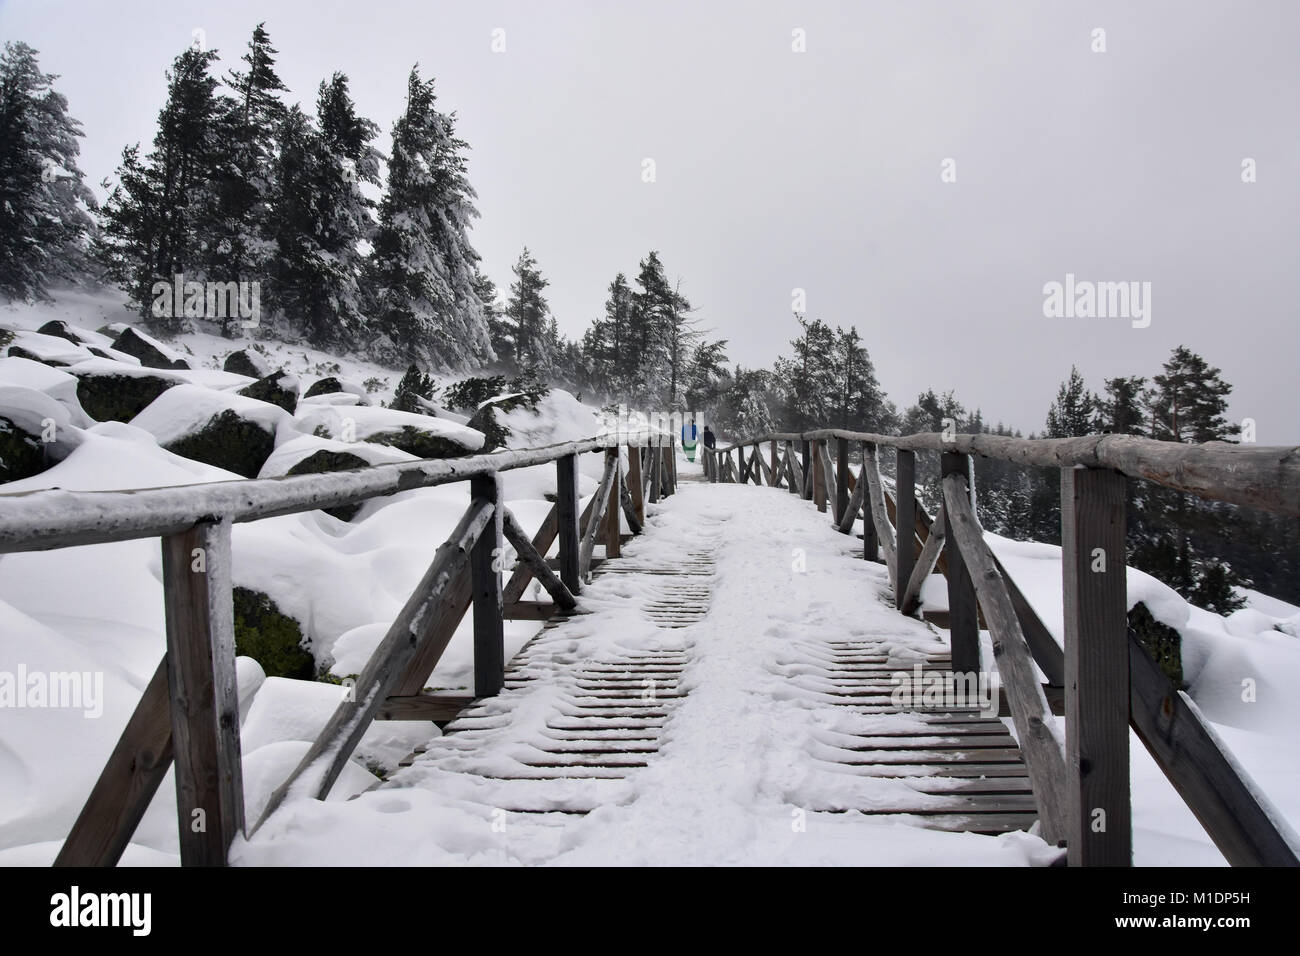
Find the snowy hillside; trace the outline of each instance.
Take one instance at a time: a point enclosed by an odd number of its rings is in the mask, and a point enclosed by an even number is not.
[[[466,426],[467,415],[441,410],[438,418],[385,409],[401,376],[378,366],[272,342],[256,343],[249,357],[282,404],[238,394],[259,383],[259,377],[221,370],[228,354],[251,343],[194,333],[163,344],[133,330],[167,362],[191,368],[156,368],[113,346],[123,333],[120,299],[66,295],[51,304],[0,308],[0,329],[13,333],[0,363],[0,414],[35,442],[38,472],[2,485],[5,493],[42,489],[99,490],[188,484],[284,475],[321,452],[344,456],[347,467],[411,459],[432,446],[456,455],[480,449],[485,436]],[[103,672],[101,714],[64,709],[5,709],[0,735],[0,863],[50,863],[165,649],[159,542],[147,540],[0,556],[0,660],[5,670]],[[246,792],[250,818],[296,763],[339,699],[334,681],[357,673],[469,502],[462,483],[407,492],[368,502],[346,520],[319,511],[234,526],[233,540],[235,588],[270,599],[272,611],[246,596],[241,611],[267,635],[292,619],[310,646],[301,659],[273,651],[298,677],[269,677],[250,656],[238,659]],[[532,446],[589,437],[599,429],[595,413],[564,391],[552,390],[533,412],[523,407],[497,417],[511,432],[510,445]],[[371,728],[333,799],[344,799],[378,781],[365,767],[383,774],[438,729],[432,724],[381,722]],[[176,860],[175,786],[169,778],[161,787],[124,862]],[[530,535],[541,524],[554,493],[554,467],[544,466],[503,474],[506,501]],[[467,688],[472,680],[472,650],[468,617],[430,680],[438,688]],[[151,394],[133,382],[163,389],[125,421],[96,421],[82,403],[114,414]],[[536,622],[505,622],[508,655],[536,630]],[[580,493],[594,493],[602,464],[596,455],[581,463]],[[65,322],[70,339],[34,331],[52,322]],[[56,422],[54,442],[40,442],[43,420]],[[230,433],[211,434],[214,420],[227,422]],[[307,394],[332,378],[334,391]],[[227,459],[227,468],[188,456]]]

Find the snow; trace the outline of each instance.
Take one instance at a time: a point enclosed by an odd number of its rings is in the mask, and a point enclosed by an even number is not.
[[[376,434],[408,427],[453,441],[470,452],[482,447],[484,440],[482,433],[457,423],[418,414],[377,407],[361,406],[349,406],[344,410],[331,406],[308,406],[299,410],[297,421],[299,430],[309,434],[323,428],[331,438],[338,438],[350,432],[360,442]]]

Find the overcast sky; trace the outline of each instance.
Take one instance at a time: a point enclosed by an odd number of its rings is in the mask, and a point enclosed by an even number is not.
[[[227,70],[242,53],[254,24],[264,20],[278,50],[280,76],[310,111],[319,81],[338,69],[348,73],[359,109],[382,127],[376,145],[386,153],[412,64],[437,80],[440,109],[458,112],[482,215],[472,236],[488,273],[503,287],[522,246],[528,244],[550,282],[550,301],[564,333],[577,337],[602,310],[608,281],[657,248],[669,273],[741,364],[769,366],[795,332],[791,290],[806,289],[808,316],[859,329],[887,394],[902,408],[931,386],[1024,431],[1039,429],[1058,385],[1076,362],[1094,390],[1110,375],[1152,374],[1177,343],[1198,351],[1235,386],[1230,413],[1256,419],[1261,443],[1300,443],[1295,393],[1300,334],[1300,2],[823,2],[354,2],[245,2],[0,0],[0,37],[31,43],[86,129],[82,167],[95,183],[114,172],[124,144],[150,141],[165,92],[164,70],[199,27]],[[1044,318],[1044,285],[1069,273],[1081,280],[1151,282],[1150,325],[1141,329],[1125,318]],[[1245,158],[1256,163],[1257,183],[1241,182]],[[942,182],[944,160],[955,160],[956,182]],[[656,182],[643,182],[643,160],[654,159]],[[496,29],[504,30],[505,52],[491,50]],[[795,52],[795,30],[804,30],[806,52]],[[1092,51],[1103,28],[1105,53]]]

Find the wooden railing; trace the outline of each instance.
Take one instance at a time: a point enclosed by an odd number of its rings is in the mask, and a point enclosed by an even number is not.
[[[395,464],[324,474],[126,491],[81,492],[50,490],[0,496],[0,553],[42,550],[151,537],[161,537],[167,649],[56,859],[56,866],[115,866],[170,767],[174,764],[182,865],[224,865],[233,838],[247,830],[244,811],[232,593],[231,524],[352,504],[403,491],[468,480],[470,504],[354,683],[340,689],[340,704],[302,761],[275,793],[255,827],[265,821],[290,791],[325,798],[371,721],[378,719],[447,721],[475,699],[499,694],[504,680],[503,619],[540,619],[572,610],[594,564],[593,549],[603,543],[607,559],[620,554],[620,510],[634,534],[645,524],[644,503],[672,494],[677,484],[672,439],[662,435],[616,435],[534,449]],[[500,472],[551,463],[557,468],[557,500],[538,531],[530,540],[501,498]],[[474,697],[425,694],[423,688],[469,607],[473,607]],[[591,452],[605,455],[599,490],[579,515],[578,457]],[[553,602],[522,601],[527,586],[535,578],[548,592]],[[503,584],[504,541],[516,550],[519,560]],[[558,538],[558,573],[544,557]],[[622,472],[622,446],[627,446],[628,474]]]
[[[991,633],[994,656],[1036,799],[1044,839],[1067,846],[1070,865],[1130,865],[1132,858],[1129,725],[1232,865],[1299,865],[1297,837],[1227,751],[1187,694],[1170,682],[1127,625],[1125,476],[1145,479],[1185,493],[1300,517],[1300,448],[1226,444],[1186,445],[1115,435],[1049,440],[939,433],[893,436],[828,429],[764,435],[705,451],[704,471],[709,480],[783,486],[829,512],[840,532],[851,533],[860,512],[864,518],[864,558],[885,562],[900,612],[913,615],[920,607],[920,588],[938,564],[947,581],[952,668],[959,673],[980,673],[980,620]],[[1061,471],[1064,645],[1058,644],[987,545],[973,505],[973,454]],[[932,521],[916,499],[916,451],[939,451],[943,498]],[[882,485],[877,456],[882,445],[896,451],[896,499]],[[1053,705],[1063,700],[1064,740],[1054,732]],[[850,467],[850,448],[860,447],[860,471],[855,478]],[[1049,683],[1039,684],[1035,663]]]

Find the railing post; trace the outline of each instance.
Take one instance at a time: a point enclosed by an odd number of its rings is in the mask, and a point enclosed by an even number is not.
[[[800,496],[805,500],[810,500],[814,494],[813,487],[815,483],[811,481],[812,474],[810,467],[812,459],[811,452],[811,443],[807,440],[801,440],[801,449],[802,473],[804,477],[804,487],[800,489]]]
[[[606,452],[607,460],[612,457],[614,462],[614,471],[607,504],[605,554],[606,558],[621,557],[620,525],[622,467],[620,447],[616,446]]]
[[[649,446],[650,452],[647,460],[650,471],[650,486],[649,503],[658,503],[661,497],[662,465],[662,456],[660,448],[661,437],[655,435],[654,444]]]
[[[576,454],[568,454],[557,459],[557,527],[559,571],[562,582],[576,595],[581,589],[579,562],[580,549],[578,475],[578,460]]]
[[[899,448],[896,452],[896,514],[897,546],[896,553],[898,586],[896,597],[898,606],[901,610],[907,583],[910,579],[916,558],[916,550],[914,545],[916,516],[915,487],[915,455],[912,451]]]
[[[1129,670],[1125,538],[1125,478],[1109,469],[1065,468],[1061,472],[1064,625],[1068,822],[1068,860],[1071,866],[1129,866],[1132,861],[1129,744]]]
[[[948,572],[949,622],[952,670],[958,673],[977,673],[981,671],[979,641],[978,612],[975,592],[968,568],[961,554],[955,534],[949,534],[944,541],[944,552]],[[944,477],[953,474],[959,475],[965,480],[969,480],[968,456],[960,453],[944,452],[941,459],[941,472]]]
[[[849,503],[849,493],[848,484],[849,468],[848,453],[849,441],[844,438],[836,438],[836,504],[834,515],[837,523],[843,519]]]
[[[492,523],[482,533],[470,553],[473,623],[475,697],[490,697],[498,694],[504,682],[504,647],[501,566],[503,553],[503,519],[499,475],[489,474],[470,478],[471,498],[491,501],[494,506]]]
[[[870,487],[869,482],[863,493],[864,541],[864,560],[876,562],[880,559],[879,546],[872,508]],[[863,463],[863,470],[860,474],[858,481],[866,482],[867,478],[865,470],[869,463],[868,443],[862,441],[861,448]]]
[[[812,491],[813,499],[818,511],[825,513],[827,509],[827,502],[825,490],[825,482],[822,459],[820,452],[821,440],[813,440],[812,445],[813,475],[813,486]]]
[[[777,471],[777,460],[778,456],[777,447],[777,442],[773,439],[770,444],[770,470],[769,485],[774,487],[778,485],[779,481],[779,477]]]
[[[633,508],[639,522],[644,526],[645,519],[644,510],[644,490],[642,476],[640,447],[628,443],[628,455],[627,486],[633,502]]]
[[[245,826],[235,659],[231,563],[231,525],[224,521],[204,521],[182,532],[162,538],[162,563],[167,649],[167,665],[181,862],[186,866],[225,866],[230,843]]]

